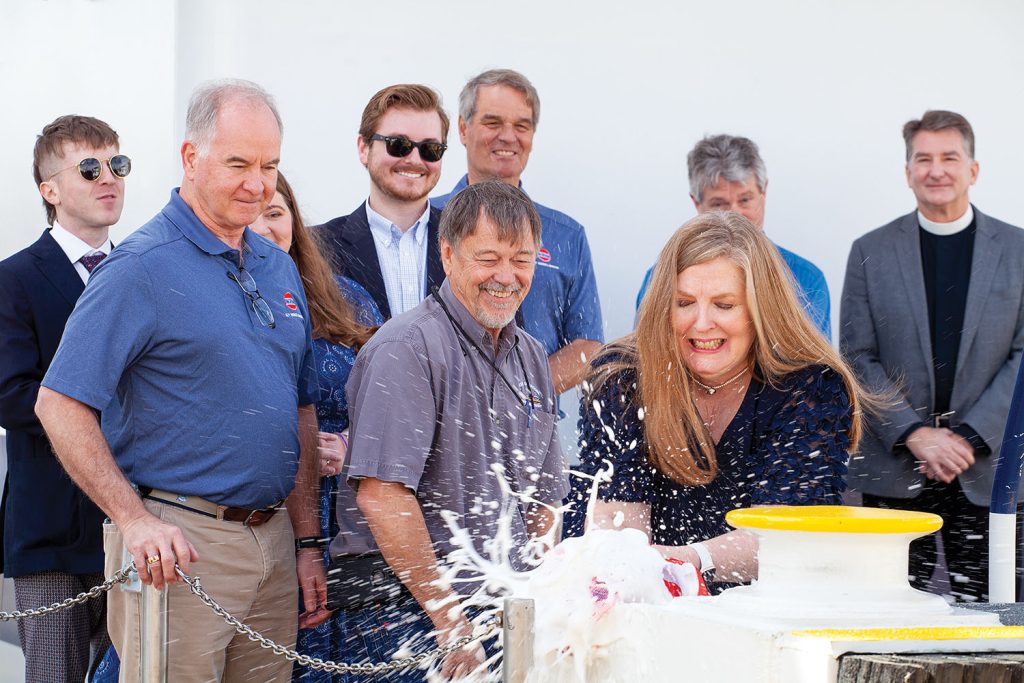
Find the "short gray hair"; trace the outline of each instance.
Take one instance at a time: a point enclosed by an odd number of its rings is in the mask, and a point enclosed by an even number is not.
[[[753,175],[759,190],[763,193],[766,187],[767,179],[765,164],[761,158],[757,145],[749,138],[721,134],[706,137],[697,143],[687,156],[689,181],[691,194],[699,204],[703,199],[704,191],[715,186],[723,179],[730,182],[743,182]]]
[[[283,123],[273,97],[262,87],[251,81],[240,79],[222,79],[205,82],[196,87],[190,98],[186,116],[186,138],[196,146],[201,156],[205,155],[215,133],[218,116],[222,107],[228,102],[241,100],[250,103],[260,103],[266,105],[274,115],[279,129],[283,135]]]
[[[449,201],[442,213],[439,229],[439,238],[455,249],[462,239],[475,232],[480,217],[485,216],[496,226],[500,241],[520,244],[525,236],[524,224],[527,224],[537,249],[541,247],[541,221],[533,203],[523,191],[516,187],[498,180],[486,180],[467,186]]]
[[[521,92],[525,97],[532,110],[532,123],[535,129],[539,121],[540,109],[539,95],[533,85],[525,76],[518,72],[510,69],[493,69],[485,71],[469,80],[461,91],[459,98],[459,114],[464,121],[468,122],[476,112],[477,95],[479,87],[502,85]]]

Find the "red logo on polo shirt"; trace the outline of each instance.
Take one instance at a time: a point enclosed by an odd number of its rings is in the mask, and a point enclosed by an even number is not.
[[[291,292],[284,292],[284,302],[286,307],[293,311],[297,311],[298,307],[295,301]]]
[[[549,251],[545,248],[540,248],[537,254],[537,258],[540,262],[545,263],[549,263],[551,260],[551,255]]]

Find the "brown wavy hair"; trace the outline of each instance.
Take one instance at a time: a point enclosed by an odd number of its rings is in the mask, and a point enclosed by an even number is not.
[[[672,311],[675,304],[678,274],[689,267],[723,257],[737,265],[744,274],[747,304],[755,332],[749,358],[759,371],[759,380],[776,386],[786,375],[813,365],[826,365],[842,376],[854,414],[850,450],[854,451],[861,435],[860,410],[866,400],[869,405],[876,401],[862,389],[849,365],[813,325],[797,299],[796,284],[776,248],[761,231],[739,213],[711,212],[698,215],[678,229],[662,250],[639,311],[636,331],[608,345],[599,355],[609,361],[596,366],[589,383],[591,393],[623,369],[635,369],[638,380],[638,398],[644,409],[644,428],[650,462],[673,481],[685,485],[707,485],[718,474],[714,442],[693,400],[693,384],[672,326]]]
[[[351,304],[341,293],[318,237],[307,228],[301,216],[294,192],[284,175],[279,172],[276,189],[283,197],[292,215],[292,242],[288,252],[295,262],[303,284],[308,304],[313,338],[321,338],[359,350],[378,328],[364,326],[356,321]]]

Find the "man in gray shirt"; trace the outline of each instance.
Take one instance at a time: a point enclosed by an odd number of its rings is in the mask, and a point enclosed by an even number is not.
[[[343,532],[332,545],[332,554],[347,553],[333,564],[342,583],[383,580],[372,571],[355,577],[352,551],[366,550],[365,523],[387,564],[381,571],[402,581],[390,595],[378,596],[368,604],[336,604],[346,612],[347,630],[380,633],[385,643],[377,653],[360,637],[344,637],[344,655],[357,659],[383,660],[404,643],[434,632],[441,645],[470,631],[466,616],[451,613],[453,591],[438,586],[439,564],[453,547],[441,511],[452,511],[482,553],[484,541],[497,535],[502,488],[498,476],[512,489],[542,503],[557,505],[568,491],[563,459],[555,426],[555,395],[544,348],[515,324],[514,317],[531,284],[541,231],[540,220],[530,200],[518,188],[494,180],[472,185],[453,198],[442,216],[440,227],[441,254],[447,281],[417,307],[387,322],[360,352],[347,386],[352,422],[347,480],[357,489],[356,502],[366,522],[338,503]],[[511,506],[512,561],[515,566],[529,536],[544,535],[553,525],[553,516],[543,505],[520,502]],[[482,660],[480,651],[459,650],[443,662],[445,676],[464,675]],[[389,680],[421,680],[419,671]]]

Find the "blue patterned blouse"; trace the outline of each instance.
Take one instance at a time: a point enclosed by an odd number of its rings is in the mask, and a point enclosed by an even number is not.
[[[648,460],[643,425],[638,408],[635,370],[626,370],[608,380],[588,404],[581,406],[579,471],[593,475],[610,462],[615,466],[612,481],[601,487],[598,494],[601,500],[648,503],[651,507],[651,540],[653,544],[680,545],[706,540],[732,530],[724,519],[726,511],[759,505],[840,504],[846,481],[852,410],[842,377],[826,366],[812,366],[788,375],[774,388],[753,378],[740,407],[716,446],[718,476],[704,486],[684,486],[663,475]],[[575,509],[566,516],[566,535],[581,535],[591,480],[571,476],[573,487],[570,497]]]
[[[348,406],[344,389],[356,357],[356,352],[352,348],[322,339],[313,339],[313,347],[321,395],[315,406],[320,431],[338,433],[349,427]],[[335,614],[331,619],[313,629],[299,631],[296,650],[304,654],[329,660],[343,655],[341,615]],[[340,291],[353,308],[355,318],[361,325],[378,326],[385,322],[369,294],[361,285],[346,277],[336,277]],[[335,496],[341,475],[321,478],[320,500],[321,538],[333,538],[338,532],[334,504]],[[293,680],[305,683],[325,683],[340,679],[327,672],[313,670],[296,665],[293,672]],[[326,547],[324,553],[325,568],[331,562]]]

